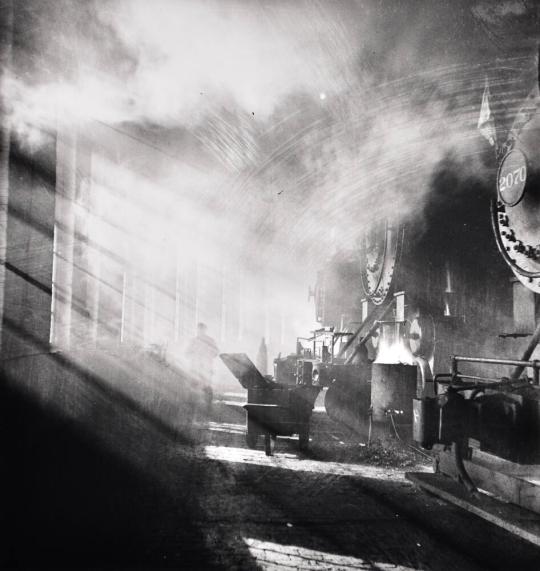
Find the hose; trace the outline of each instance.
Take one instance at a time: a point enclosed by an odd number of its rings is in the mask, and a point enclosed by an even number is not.
[[[430,460],[433,460],[432,456],[411,444],[403,441],[398,432],[393,418],[393,414],[389,413],[389,414],[391,421],[392,426],[396,437],[399,441],[403,443],[412,450]]]

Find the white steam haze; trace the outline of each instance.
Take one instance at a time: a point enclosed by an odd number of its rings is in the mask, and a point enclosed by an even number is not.
[[[475,130],[485,77],[496,77],[493,107],[504,129],[504,115],[518,104],[536,79],[530,21],[536,10],[531,2],[499,2],[495,11],[489,2],[414,2],[234,1],[96,0],[92,2],[58,1],[24,3],[28,18],[17,22],[34,54],[20,69],[14,65],[3,86],[9,99],[12,131],[30,151],[41,143],[44,132],[73,125],[106,149],[108,137],[123,149],[120,159],[100,165],[102,179],[94,185],[114,188],[126,201],[102,206],[103,218],[95,227],[96,240],[114,240],[104,227],[116,228],[130,245],[121,252],[134,264],[143,259],[150,274],[171,262],[158,256],[171,243],[182,255],[218,272],[226,262],[236,266],[252,334],[247,348],[251,351],[265,332],[256,321],[257,306],[288,322],[286,341],[292,351],[293,334],[304,335],[313,324],[313,309],[306,301],[307,285],[313,281],[314,271],[337,247],[353,248],[360,231],[377,216],[397,213],[421,221],[424,201],[439,163],[450,155],[461,166],[463,176],[486,176],[486,143]],[[271,340],[271,351],[286,350],[280,341]]]

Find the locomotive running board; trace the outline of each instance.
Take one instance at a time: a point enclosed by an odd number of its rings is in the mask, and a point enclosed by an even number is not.
[[[540,517],[540,465],[523,465],[511,462],[477,449],[471,449],[472,458],[463,460],[465,470],[477,487],[498,498],[505,502],[515,505],[532,512]],[[438,455],[438,472],[448,476],[456,481],[460,478],[453,455],[447,451],[441,451]]]
[[[463,486],[450,478],[441,474],[434,474],[418,472],[406,473],[406,478],[424,490],[444,500],[454,504],[480,517],[535,545],[540,547],[540,515],[515,505],[503,502],[495,498],[482,493],[477,497],[471,496]]]

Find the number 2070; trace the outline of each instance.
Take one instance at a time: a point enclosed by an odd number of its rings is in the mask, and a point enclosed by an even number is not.
[[[516,184],[520,183],[524,183],[526,180],[526,167],[522,165],[522,167],[515,169],[504,176],[500,176],[499,181],[499,188],[501,192],[509,189]]]

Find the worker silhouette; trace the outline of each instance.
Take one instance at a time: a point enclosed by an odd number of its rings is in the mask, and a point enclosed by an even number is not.
[[[212,380],[213,374],[213,362],[219,352],[216,342],[207,333],[207,325],[200,322],[197,326],[197,334],[190,342],[186,351],[186,355],[188,359],[191,374],[197,382],[201,384],[203,391],[206,405],[210,410],[213,398]]]

